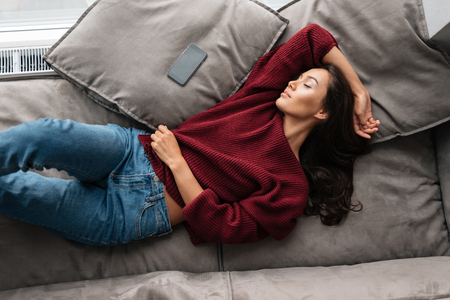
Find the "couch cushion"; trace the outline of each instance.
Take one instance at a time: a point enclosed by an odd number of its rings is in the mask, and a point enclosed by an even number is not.
[[[284,240],[280,242],[268,238],[256,244],[242,245],[223,245],[223,270],[243,270],[267,268],[308,266],[325,266],[360,263],[401,258],[442,255],[448,255],[450,249],[441,198],[437,169],[433,133],[431,129],[410,136],[398,138],[374,145],[372,153],[358,157],[355,165],[354,176],[355,191],[353,198],[362,202],[364,206],[360,213],[350,213],[344,223],[335,227],[328,227],[321,224],[319,217],[301,217],[294,231]]]
[[[139,299],[178,299],[207,300],[232,299],[237,300],[260,299],[344,299],[348,300],[391,299],[441,299],[450,295],[450,257],[430,257],[387,261],[347,266],[289,268],[238,272],[218,272],[197,274],[177,271],[157,272],[139,275],[87,281],[55,284],[0,292],[0,298],[4,300],[21,299],[90,299],[101,300],[114,299],[118,300]]]
[[[139,123],[122,115],[114,113],[95,103],[68,82],[58,76],[29,79],[0,80],[0,130],[5,130],[12,126],[20,124],[26,121],[33,121],[38,119],[47,117],[65,119],[70,118],[82,123],[97,124],[115,123],[125,127],[139,127],[143,129],[146,127]]]
[[[230,293],[228,280],[229,276],[227,273],[220,272],[196,274],[177,271],[167,271],[165,272],[154,272],[146,274],[105,279],[76,282],[72,282],[26,288],[0,292],[0,298],[3,300],[19,300],[38,299],[55,300],[66,299],[89,300],[132,300],[154,299],[163,300],[225,300],[232,299]]]
[[[162,237],[114,247],[93,247],[63,239],[37,226],[0,216],[0,290],[55,283],[131,275],[163,270],[178,270],[194,272],[218,271],[217,247],[214,243],[194,247],[190,241],[189,236],[182,225],[175,226],[173,233]],[[0,81],[0,131],[26,121],[32,121],[44,117],[48,117],[65,119],[70,118],[76,121],[91,124],[115,123],[125,127],[138,127],[139,123],[123,115],[117,114],[93,102],[64,79],[52,78],[54,79],[42,79],[7,81]],[[69,179],[67,174],[45,169],[44,175]]]
[[[373,102],[373,115],[381,121],[380,129],[374,136],[374,140],[378,142],[390,139],[398,135],[408,135],[437,125],[450,119],[450,101],[443,101],[450,96],[450,58],[442,49],[432,48],[436,46],[429,38],[421,0],[304,0],[294,1],[280,10],[281,14],[290,20],[290,24],[278,44],[285,42],[299,30],[310,23],[316,23],[327,29],[336,37],[340,48],[352,65],[371,95]]]
[[[212,106],[237,90],[242,84],[259,57],[271,49],[287,25],[287,21],[272,10],[256,1],[242,0],[218,0],[206,2],[199,0],[161,0],[149,1],[127,0],[103,0],[95,2],[71,29],[43,57],[52,68],[94,100],[117,112],[121,112],[154,129],[162,123],[173,129],[190,117]],[[167,72],[191,42],[207,52],[208,57],[184,88],[168,78]]]
[[[296,268],[238,272],[231,272],[232,292],[232,299],[238,300],[251,299],[305,299],[312,300],[335,299],[357,300],[402,299],[449,299],[450,293],[450,283],[448,279],[450,272],[450,257],[433,257],[431,258],[421,258],[394,260],[346,266]]]

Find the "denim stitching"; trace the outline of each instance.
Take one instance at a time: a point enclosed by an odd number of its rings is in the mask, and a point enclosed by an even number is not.
[[[143,236],[141,228],[141,223],[142,217],[145,211],[149,208],[155,206],[155,202],[151,202],[151,204],[144,205],[140,210],[138,216],[136,220],[136,234],[138,238],[142,238]],[[148,235],[146,236],[152,236],[152,234]]]
[[[114,173],[111,173],[110,176],[112,185],[115,187],[119,188],[128,189],[139,188],[148,187],[153,185],[152,174],[153,173],[149,174],[127,175],[118,175]],[[130,180],[127,180],[127,178],[135,180],[135,179],[139,177],[143,177],[142,178],[139,182],[137,181],[130,183]],[[144,183],[148,181],[149,181],[150,179],[150,183]]]
[[[0,172],[6,171],[13,170],[18,168],[21,169],[18,165],[16,166],[12,166],[4,168],[0,168]]]
[[[161,227],[160,214],[158,207],[157,205],[156,210],[156,215],[158,226],[158,234],[160,234],[162,230]]]

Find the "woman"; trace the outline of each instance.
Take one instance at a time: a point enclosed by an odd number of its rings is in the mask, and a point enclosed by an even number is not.
[[[355,156],[366,151],[367,143],[361,140],[377,130],[379,122],[372,119],[370,97],[347,61],[338,49],[335,39],[324,29],[316,25],[309,25],[284,44],[261,58],[240,91],[207,111],[192,117],[173,132],[161,125],[155,133],[149,134],[112,125],[103,126],[85,125],[74,122],[47,119],[20,125],[0,133],[0,214],[40,225],[66,238],[94,245],[113,245],[170,233],[174,225],[184,222],[194,244],[205,242],[238,243],[256,242],[270,235],[279,241],[292,231],[307,205],[309,180],[312,187],[312,202],[307,213],[320,214],[325,223],[334,224],[342,218],[342,213],[352,209],[350,199],[352,187],[350,170]],[[329,168],[331,173],[346,178],[345,194],[336,196],[333,188],[323,195],[315,192],[324,182],[320,178],[340,180],[337,176],[316,176]],[[63,169],[78,179],[66,181],[21,171],[45,167]],[[328,143],[333,143],[331,154],[319,159],[310,154]],[[338,67],[312,68],[329,62]],[[307,163],[307,176],[303,171],[300,159]],[[341,138],[350,143],[348,148],[335,138]],[[355,97],[354,108],[357,116],[353,118],[353,93]],[[298,79],[289,81],[293,76],[302,73]],[[335,137],[329,135],[337,132],[345,133]],[[310,145],[310,151],[302,146]]]

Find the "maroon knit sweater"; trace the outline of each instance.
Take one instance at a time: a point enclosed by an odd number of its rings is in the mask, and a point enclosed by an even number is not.
[[[149,135],[139,136],[140,141],[146,148],[152,165],[157,175],[164,183],[168,192],[181,207],[187,220],[185,224],[194,245],[204,242],[217,242],[231,244],[256,242],[269,235],[278,240],[285,238],[294,228],[307,203],[308,193],[308,184],[300,164],[292,151],[283,131],[282,116],[275,105],[276,100],[284,90],[292,77],[314,66],[320,65],[322,59],[337,43],[331,34],[320,26],[313,24],[301,30],[287,42],[260,58],[241,90],[208,110],[187,120],[173,132],[178,142],[184,157],[204,191],[186,207],[183,202],[170,169],[161,161],[150,146],[151,140]]]

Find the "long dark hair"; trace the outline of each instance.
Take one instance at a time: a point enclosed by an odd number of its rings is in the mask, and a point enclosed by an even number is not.
[[[304,215],[319,215],[322,222],[326,225],[338,225],[346,216],[349,211],[359,211],[363,208],[361,202],[352,203],[353,185],[353,166],[356,156],[370,152],[371,145],[370,141],[359,136],[355,132],[353,126],[353,119],[354,97],[350,86],[341,70],[334,65],[329,64],[318,67],[328,71],[331,76],[326,96],[323,102],[324,110],[328,113],[328,117],[316,126],[308,136],[301,148],[299,154],[301,164],[307,178],[309,186],[309,200]]]

